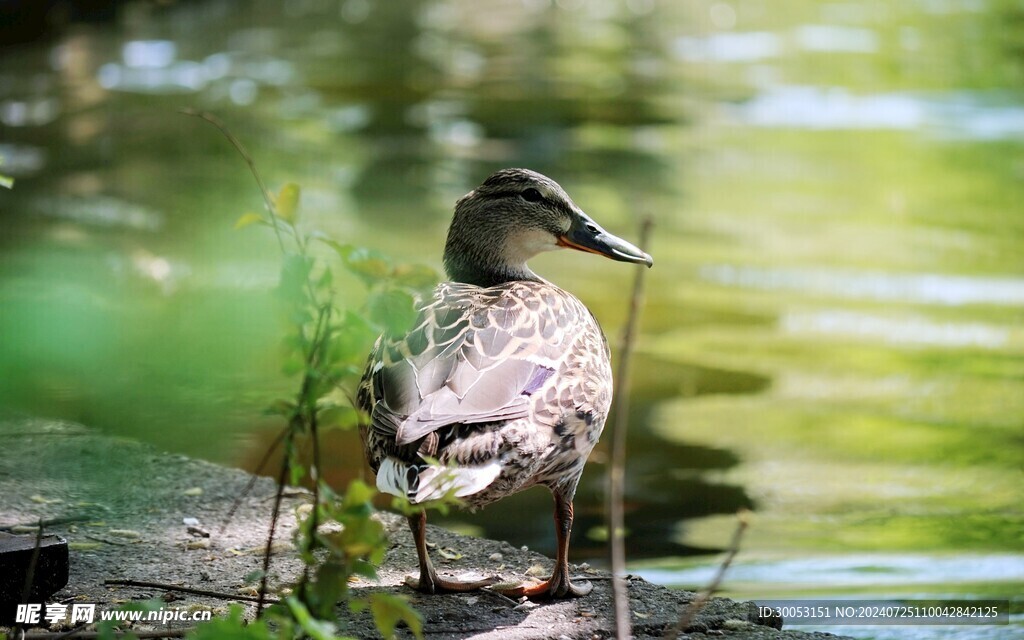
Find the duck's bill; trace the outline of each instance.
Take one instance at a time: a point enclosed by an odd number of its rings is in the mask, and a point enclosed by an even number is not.
[[[559,237],[558,244],[560,246],[597,254],[619,261],[645,264],[649,267],[653,266],[653,258],[648,254],[632,244],[607,232],[589,218],[582,216],[576,219],[565,235]]]

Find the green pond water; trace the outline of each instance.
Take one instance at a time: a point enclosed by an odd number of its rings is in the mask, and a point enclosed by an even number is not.
[[[693,588],[706,584],[744,506],[755,514],[724,590],[749,598],[793,595],[1002,597],[1019,599],[1024,583],[1024,89],[1024,5],[1008,0],[909,0],[905,2],[525,0],[521,2],[313,0],[292,3],[211,1],[125,4],[114,20],[76,23],[0,54],[0,172],[17,178],[14,190],[0,190],[0,406],[6,414],[63,418],[172,450],[253,469],[281,426],[260,410],[296,383],[280,373],[280,321],[272,296],[279,264],[275,240],[261,229],[232,230],[237,217],[262,205],[245,165],[210,126],[176,112],[184,106],[215,111],[247,145],[273,188],[291,180],[302,184],[304,224],[405,260],[437,266],[453,201],[499,166],[528,166],[553,176],[604,227],[633,240],[645,214],[656,220],[648,292],[632,382],[627,499],[630,556],[637,572],[662,583]],[[559,252],[538,257],[535,270],[576,293],[593,309],[614,342],[622,326],[633,268],[579,253]],[[452,514],[445,523],[549,552],[554,544],[547,495],[535,489],[476,514]],[[605,451],[593,457],[578,498],[574,556],[597,562],[604,556],[601,496]],[[1018,613],[1011,627],[895,628],[842,629],[856,637],[1001,638],[1024,635]],[[357,437],[331,434],[328,477],[339,485],[361,473]]]

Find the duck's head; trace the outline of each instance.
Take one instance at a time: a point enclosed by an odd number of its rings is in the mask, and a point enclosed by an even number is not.
[[[540,252],[563,248],[570,248],[606,256],[614,260],[652,265],[654,259],[634,245],[607,232],[580,209],[557,183],[544,175],[525,169],[505,169],[492,174],[481,185],[457,201],[444,253],[444,263],[449,278],[454,281],[490,286],[514,280],[539,280],[525,263]]]

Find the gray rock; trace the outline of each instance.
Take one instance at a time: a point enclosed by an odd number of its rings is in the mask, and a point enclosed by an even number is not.
[[[258,477],[224,532],[219,530],[233,501],[253,478],[247,473],[177,455],[163,454],[144,444],[101,435],[78,425],[37,420],[0,422],[0,469],[12,470],[0,475],[0,530],[44,520],[50,522],[46,532],[60,535],[69,541],[71,570],[68,585],[52,599],[98,604],[102,611],[124,600],[163,597],[173,608],[208,607],[223,613],[228,605],[223,599],[147,587],[105,586],[104,580],[126,579],[179,585],[232,594],[253,592],[243,579],[260,567],[275,487],[272,480]],[[392,543],[375,582],[359,581],[352,586],[358,592],[403,592],[425,618],[425,632],[430,639],[468,638],[502,640],[607,638],[613,634],[611,582],[607,573],[578,567],[577,576],[594,582],[594,591],[585,598],[523,606],[490,592],[427,596],[404,587],[405,576],[414,573],[418,561],[404,517],[380,513]],[[497,541],[466,537],[432,526],[427,536],[438,548],[457,548],[463,557],[443,563],[442,573],[492,575],[493,556],[500,553],[505,580],[521,579],[532,566],[552,567],[551,558]],[[777,630],[759,622],[755,605],[714,597],[695,619],[687,635],[708,634],[737,639],[778,640],[835,639],[834,635]],[[679,611],[696,596],[692,592],[670,590],[635,577],[628,580],[635,638],[655,638],[678,619]],[[301,565],[291,548],[295,509],[309,499],[304,490],[287,491],[270,574],[273,587],[289,584],[301,573]],[[363,638],[379,637],[368,614],[353,616],[339,608],[347,634]],[[194,546],[195,536],[182,524],[185,518],[197,518],[211,534],[207,547]],[[112,536],[111,531],[132,531],[137,537]],[[250,614],[255,606],[245,603]]]

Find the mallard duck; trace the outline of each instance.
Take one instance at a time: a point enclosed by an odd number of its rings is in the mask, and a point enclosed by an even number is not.
[[[571,584],[568,567],[568,549],[573,517],[573,498],[586,461],[602,432],[612,399],[612,379],[607,342],[595,317],[576,297],[537,275],[526,262],[540,252],[566,247],[632,263],[654,264],[650,256],[631,244],[606,232],[579,208],[553,179],[526,169],[499,170],[456,203],[443,258],[449,281],[439,284],[420,309],[415,327],[404,336],[382,336],[374,347],[359,388],[358,402],[370,418],[362,431],[366,454],[380,491],[407,498],[414,505],[452,494],[473,510],[535,485],[544,485],[554,494],[557,559],[551,579],[532,585],[496,586],[497,577],[471,582],[439,577],[427,553],[425,510],[409,518],[419,558],[420,577],[409,582],[421,592],[466,591],[493,585],[507,596],[561,597],[586,595],[592,587],[591,583]]]

